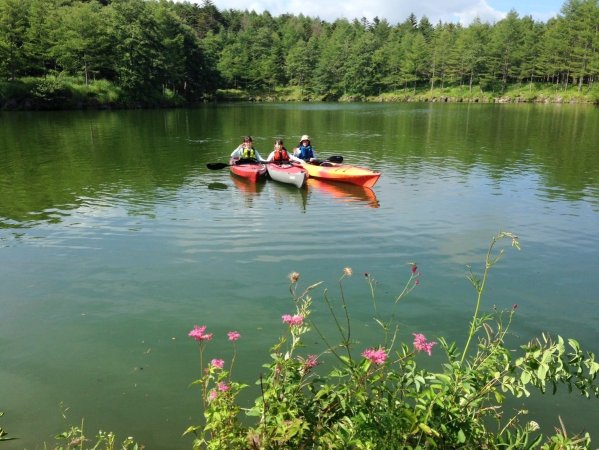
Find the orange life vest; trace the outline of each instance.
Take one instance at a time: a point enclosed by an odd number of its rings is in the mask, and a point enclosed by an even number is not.
[[[273,161],[278,162],[289,162],[290,159],[286,149],[284,148],[280,148],[282,149],[276,149],[274,152]]]

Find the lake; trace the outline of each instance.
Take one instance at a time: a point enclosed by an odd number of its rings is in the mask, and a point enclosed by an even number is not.
[[[476,293],[465,277],[468,265],[479,274],[491,239],[500,230],[518,234],[523,250],[507,248],[503,260],[492,269],[482,309],[518,307],[509,341],[516,346],[544,332],[577,339],[587,351],[599,352],[599,108],[583,105],[405,104],[214,104],[174,110],[46,112],[0,112],[0,412],[0,426],[19,440],[2,443],[3,450],[42,448],[69,425],[83,422],[89,436],[101,429],[136,438],[150,449],[191,448],[191,439],[180,434],[202,418],[199,388],[189,385],[200,376],[197,344],[186,335],[197,324],[216,334],[207,351],[209,357],[231,358],[226,331],[239,330],[235,378],[254,386],[271,347],[284,330],[280,315],[292,312],[288,273],[298,271],[301,286],[324,281],[314,292],[314,319],[325,325],[328,318],[322,299],[325,286],[332,297],[339,296],[338,281],[347,266],[355,275],[343,281],[360,349],[377,340],[366,272],[377,281],[377,304],[401,323],[400,338],[410,344],[413,331],[464,343]],[[270,181],[250,186],[224,170],[207,170],[208,162],[224,162],[246,134],[252,134],[256,148],[266,157],[279,136],[290,150],[302,134],[309,134],[319,156],[342,155],[346,162],[382,171],[381,179],[372,190],[311,180],[304,190]],[[561,415],[569,433],[588,431],[599,441],[599,401],[570,394],[562,387],[557,393],[513,402],[507,412],[523,406],[550,433]],[[410,262],[418,263],[422,283],[398,305],[393,303],[410,274]],[[431,358],[419,356],[418,362],[433,369],[444,360],[438,350]]]

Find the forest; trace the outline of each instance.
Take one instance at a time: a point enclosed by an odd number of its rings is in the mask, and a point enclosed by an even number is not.
[[[599,0],[566,0],[559,14],[545,23],[511,10],[504,19],[491,24],[476,19],[466,27],[456,23],[432,23],[424,16],[419,18],[412,14],[401,23],[391,24],[384,18],[325,21],[318,18],[287,14],[275,17],[267,12],[220,10],[209,0],[200,4],[162,0],[0,0],[0,108],[38,107],[68,103],[75,91],[81,93],[78,102],[126,104],[192,103],[217,98],[218,93],[228,90],[277,94],[282,89],[291,89],[299,100],[360,100],[396,92],[409,92],[457,87],[467,91],[477,90],[499,96],[512,86],[577,92],[599,102],[599,89],[594,86],[599,73]]]

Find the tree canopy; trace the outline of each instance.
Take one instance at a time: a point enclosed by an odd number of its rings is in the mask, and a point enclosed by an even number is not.
[[[391,24],[382,18],[354,20],[338,19],[331,23],[316,18],[287,14],[276,17],[267,12],[220,10],[209,0],[197,4],[159,0],[0,0],[0,80],[66,75],[80,77],[86,84],[100,79],[112,82],[130,96],[159,95],[167,89],[190,101],[199,100],[221,88],[236,88],[267,91],[280,87],[297,87],[306,95],[335,99],[345,96],[366,96],[425,86],[479,86],[486,91],[501,92],[510,84],[551,83],[558,87],[577,86],[580,91],[593,85],[599,74],[599,0],[566,0],[559,14],[545,23],[536,21],[513,10],[503,19],[491,24],[476,20],[467,26],[440,22],[434,25],[425,16],[419,19],[412,14],[403,23]]]

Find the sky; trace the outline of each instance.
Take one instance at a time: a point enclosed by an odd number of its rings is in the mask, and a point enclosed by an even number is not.
[[[521,17],[529,14],[536,20],[544,22],[558,14],[565,0],[401,0],[211,0],[220,11],[229,9],[255,11],[259,13],[268,10],[274,17],[286,13],[316,17],[331,23],[338,18],[355,19],[365,17],[370,20],[376,17],[387,20],[392,25],[403,22],[412,12],[419,19],[425,15],[433,25],[441,21],[468,25],[477,16],[483,21],[492,23],[503,18],[510,9],[515,9]],[[201,0],[184,0],[193,3],[203,4]]]

